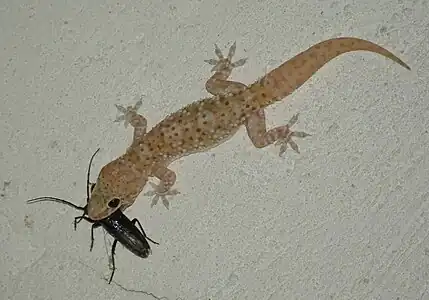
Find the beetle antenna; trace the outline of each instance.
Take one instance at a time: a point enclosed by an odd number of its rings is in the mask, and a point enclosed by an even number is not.
[[[87,178],[86,182],[87,186],[87,202],[89,201],[91,188],[94,184],[90,183],[89,179],[90,177],[90,173],[92,162],[95,156],[98,152],[100,149],[99,147],[94,153],[90,159],[87,174]]]
[[[66,200],[54,197],[47,196],[43,196],[43,197],[34,198],[26,201],[28,204],[32,204],[32,203],[48,201],[61,203],[69,206],[74,208],[78,210],[82,210],[83,212],[82,216],[75,218],[81,220],[85,215],[87,210],[87,206],[86,204],[83,208],[82,206],[78,206]],[[90,160],[88,169],[87,174],[87,201],[88,203],[90,193],[90,189],[95,185],[89,182],[90,172],[91,166],[93,159],[100,149],[99,147],[92,156]]]
[[[74,208],[78,210],[84,210],[84,207],[78,206],[70,202],[63,199],[58,198],[54,197],[44,196],[45,197],[40,197],[28,200],[27,203],[30,204],[38,202],[48,201],[57,202],[67,205]]]

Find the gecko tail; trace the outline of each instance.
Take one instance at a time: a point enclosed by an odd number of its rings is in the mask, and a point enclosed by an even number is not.
[[[412,70],[409,66],[394,54],[386,49],[376,44],[366,40],[350,37],[341,37],[323,41],[310,47],[284,63],[264,76],[261,80],[253,84],[249,89],[254,93],[258,94],[259,104],[261,107],[265,107],[277,101],[279,101],[293,92],[301,86],[328,62],[344,53],[355,51],[368,51],[382,55],[392,60],[407,69]]]

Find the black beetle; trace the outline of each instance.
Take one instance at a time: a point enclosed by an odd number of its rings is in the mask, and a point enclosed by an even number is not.
[[[94,228],[103,227],[114,239],[111,250],[112,270],[109,282],[110,285],[116,269],[114,257],[116,246],[118,241],[126,248],[137,256],[143,258],[147,258],[151,253],[151,249],[148,240],[155,244],[160,245],[148,237],[144,231],[138,219],[131,220],[119,209],[109,216],[107,218],[95,221],[86,216],[87,212],[86,213],[87,206],[81,207],[62,199],[54,197],[38,197],[27,201],[28,204],[45,201],[51,201],[65,204],[83,212],[81,216],[75,218],[74,223],[74,227],[76,231],[76,225],[83,219],[91,223],[92,223],[91,232],[91,240],[90,251],[92,251],[94,240]],[[87,199],[89,199],[89,194],[95,184],[89,182],[90,169],[94,156],[99,150],[98,148],[90,160],[87,176]],[[138,224],[139,228],[135,225]]]

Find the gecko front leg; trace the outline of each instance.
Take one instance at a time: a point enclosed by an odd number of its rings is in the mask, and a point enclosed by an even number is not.
[[[154,168],[155,171],[152,175],[160,180],[159,186],[151,182],[148,183],[152,186],[153,190],[145,193],[144,195],[149,196],[154,196],[152,199],[151,207],[157,204],[159,198],[161,198],[164,206],[169,210],[169,202],[166,196],[175,196],[181,193],[176,189],[170,189],[175,184],[176,180],[176,174],[171,170],[163,166],[159,165],[155,165]]]
[[[113,122],[124,122],[124,127],[127,128],[129,123],[134,128],[133,139],[132,145],[139,142],[146,134],[147,130],[147,119],[141,115],[136,113],[142,104],[142,99],[139,99],[134,106],[123,107],[122,105],[116,104],[115,105],[118,110],[121,114]]]
[[[159,185],[149,182],[153,189],[153,190],[145,193],[146,196],[153,196],[151,206],[152,207],[157,204],[160,197],[165,207],[169,210],[169,202],[165,196],[173,196],[181,193],[176,189],[169,189],[175,184],[176,176],[174,172],[167,168],[161,165],[156,165],[152,168],[155,170],[151,175],[159,179],[160,181]],[[134,128],[133,141],[131,147],[138,144],[146,134],[147,130],[147,120],[141,115],[137,113],[142,104],[141,98],[134,106],[123,107],[122,105],[115,104],[121,115],[118,116],[114,122],[120,122],[124,121],[124,126],[127,127],[129,123]]]

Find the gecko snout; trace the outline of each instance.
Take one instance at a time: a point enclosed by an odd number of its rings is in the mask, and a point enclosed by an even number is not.
[[[93,193],[87,204],[87,214],[89,218],[95,221],[103,219],[109,216],[119,208],[121,204],[121,200],[116,197],[112,198],[108,198],[97,193]]]

